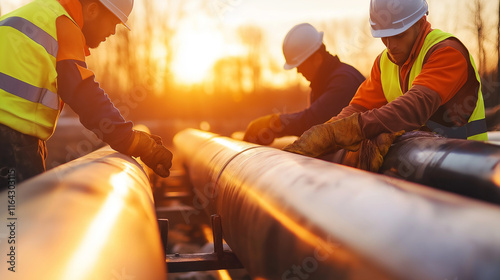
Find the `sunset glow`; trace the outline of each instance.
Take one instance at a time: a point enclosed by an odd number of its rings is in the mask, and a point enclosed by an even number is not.
[[[137,0],[129,23],[135,27],[130,34],[132,44],[135,36],[148,36],[141,28],[144,24],[144,17],[150,18],[156,38],[160,38],[153,46],[149,53],[157,65],[160,74],[167,71],[173,74],[173,83],[180,86],[212,82],[213,66],[221,59],[231,57],[244,59],[245,51],[240,51],[247,47],[241,40],[242,34],[238,34],[238,27],[247,25],[256,26],[262,30],[263,36],[262,46],[266,53],[259,53],[263,61],[272,61],[274,65],[280,65],[284,62],[281,51],[281,43],[288,30],[294,25],[301,22],[310,22],[325,33],[324,41],[328,49],[340,56],[342,60],[357,67],[364,75],[368,75],[373,59],[383,48],[379,40],[373,39],[368,32],[363,33],[360,26],[368,27],[368,0],[355,0],[348,2],[317,0],[304,2],[300,1],[216,1],[209,3],[194,1],[150,1]],[[456,24],[439,16],[446,7],[450,8],[450,12],[457,12],[450,7],[451,0],[428,0],[431,12],[429,18],[436,28],[451,31],[460,38],[471,36],[472,32],[466,28],[458,28]],[[291,73],[269,65],[262,65],[262,81],[265,85],[282,88],[298,82]],[[6,0],[0,3],[1,13],[4,14],[30,1],[28,0]],[[101,57],[109,51],[100,49],[115,47],[107,43],[96,51]],[[471,41],[469,46],[474,56],[477,52],[475,42]],[[460,0],[453,6],[467,7],[465,1]],[[167,25],[171,33],[162,32],[161,24]],[[172,43],[168,46],[164,46],[165,39]],[[487,44],[488,48],[493,49],[492,44]],[[140,50],[140,46],[135,46],[135,50]],[[149,10],[156,10],[152,15]],[[249,80],[244,78],[243,84]],[[252,85],[244,87],[252,89]],[[343,23],[333,21],[345,21]],[[490,68],[495,66],[491,63]]]
[[[211,30],[198,30],[186,28],[183,28],[178,34],[175,39],[178,43],[175,56],[172,67],[177,83],[187,84],[198,83],[202,82],[204,80],[216,61],[224,56],[224,40],[221,34]]]

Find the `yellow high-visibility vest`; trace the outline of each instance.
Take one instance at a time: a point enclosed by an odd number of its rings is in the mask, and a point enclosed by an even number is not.
[[[440,134],[447,137],[484,141],[488,140],[487,135],[487,131],[485,119],[485,111],[480,78],[472,56],[469,54],[470,60],[475,72],[477,81],[479,82],[478,96],[475,108],[467,124],[461,127],[448,127],[441,125],[429,120],[426,124],[427,127]],[[399,77],[399,66],[390,61],[386,49],[382,54],[380,59],[381,81],[385,97],[389,103],[403,94],[400,84]],[[410,89],[414,80],[422,70],[424,58],[429,50],[436,44],[444,40],[455,36],[437,29],[430,32],[426,37],[423,45],[418,56],[415,61],[410,71],[409,80]]]
[[[57,83],[56,60],[58,49],[56,19],[63,15],[74,21],[57,0],[36,0],[0,18],[0,123],[20,132],[44,140],[48,139],[53,133],[60,113],[61,101],[57,93]]]

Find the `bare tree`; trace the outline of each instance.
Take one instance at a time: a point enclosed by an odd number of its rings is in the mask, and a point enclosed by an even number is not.
[[[324,42],[328,50],[337,55],[343,61],[356,66],[361,72],[369,73],[373,60],[382,49],[371,50],[380,41],[375,39],[370,35],[369,25],[366,19],[336,19],[318,24],[320,30],[324,31]]]
[[[469,4],[472,5],[471,9],[473,19],[472,23],[472,27],[476,38],[478,50],[477,49],[479,61],[478,71],[481,76],[485,74],[486,70],[486,52],[484,44],[486,39],[485,34],[486,30],[485,25],[485,21],[483,17],[483,0],[474,0]]]
[[[245,65],[248,60],[244,57],[225,57],[220,59],[214,64],[212,73],[213,77],[213,86],[219,91],[223,94],[234,94],[239,93],[241,94],[244,90],[244,82],[245,78],[243,74],[243,65]]]
[[[158,30],[159,34],[158,35],[161,39],[160,41],[166,50],[166,58],[165,56],[166,67],[162,77],[164,82],[164,89],[169,90],[173,85],[174,73],[173,75],[172,66],[174,60],[175,48],[172,39],[177,32],[177,28],[182,20],[187,16],[186,7],[187,1],[176,1],[168,0],[167,5],[167,15],[164,19],[162,15],[156,20],[163,23]],[[204,9],[205,1],[199,3],[204,7],[200,7],[200,11]]]
[[[257,26],[251,25],[247,25],[239,28],[238,31],[242,42],[246,47],[248,52],[247,55],[247,61],[245,66],[249,68],[250,72],[253,89],[253,92],[255,92],[259,89],[261,81],[262,63],[262,59],[264,52],[264,47],[263,32],[261,28]]]
[[[498,60],[497,61],[497,83],[500,83],[500,2],[499,0],[498,16],[497,35],[497,46],[496,44],[497,56]]]
[[[149,92],[169,92],[172,86],[173,74],[171,70],[175,49],[172,39],[176,34],[178,25],[186,16],[186,7],[189,1],[164,0],[160,2],[148,0],[138,0],[129,20],[133,33],[123,28],[117,28],[117,33],[105,44],[94,52],[102,55],[92,56],[89,59],[96,70],[109,86],[118,90],[131,90],[138,87]],[[164,49],[164,57],[157,57],[159,47]],[[165,65],[165,69],[160,69],[159,64]],[[158,59],[162,59],[164,63],[158,63]],[[201,2],[197,6],[202,6]]]

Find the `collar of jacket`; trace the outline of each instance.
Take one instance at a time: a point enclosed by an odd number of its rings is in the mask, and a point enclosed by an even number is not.
[[[84,24],[83,15],[83,11],[82,6],[79,0],[58,0],[58,1],[73,19],[78,25],[82,30]],[[87,56],[90,55],[89,47],[85,44],[85,53]]]
[[[341,64],[341,62],[337,55],[334,56],[328,52],[327,53],[324,58],[323,62],[318,70],[317,74],[313,81],[311,81],[310,86],[311,89],[314,90],[322,89],[325,85],[326,86],[329,81],[332,72],[334,72]]]
[[[80,29],[83,27],[83,15],[82,6],[79,0],[58,0],[58,1],[64,8],[77,24],[79,25]]]

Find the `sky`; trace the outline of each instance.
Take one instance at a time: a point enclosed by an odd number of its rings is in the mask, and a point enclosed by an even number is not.
[[[255,25],[262,28],[267,51],[280,65],[284,63],[281,48],[282,41],[288,31],[295,25],[302,22],[310,22],[318,29],[325,32],[325,43],[330,51],[337,54],[360,69],[363,74],[367,75],[373,59],[358,58],[360,54],[374,57],[384,48],[379,39],[372,39],[368,31],[368,16],[370,0],[209,0],[156,0],[157,10],[168,9],[167,3],[188,3],[185,17],[176,28],[179,32],[173,39],[179,51],[173,62],[180,79],[203,79],[216,60],[229,55],[237,55],[244,51],[235,33],[240,25]],[[430,8],[429,21],[436,27],[455,34],[474,52],[475,43],[470,28],[470,16],[467,12],[469,0],[428,0]],[[5,13],[30,1],[28,0],[0,0],[1,14]],[[487,19],[491,25],[496,24],[498,0],[482,0],[491,14]],[[341,42],[332,42],[334,32],[347,32],[346,39]],[[366,40],[370,42],[370,48],[366,50],[355,49],[356,45],[363,48]],[[321,24],[335,21],[343,23],[336,26]],[[159,47],[156,52],[160,58],[165,52]],[[204,10],[200,11],[200,3],[204,4]],[[140,1],[153,1],[151,0],[136,0],[136,4]],[[137,8],[133,13],[140,14]],[[340,27],[344,30],[335,30]],[[196,64],[196,70],[192,67]]]
[[[368,25],[368,20],[369,0],[331,1],[333,0],[230,0],[214,0],[214,2],[232,2],[234,5],[229,5],[222,9],[221,17],[221,21],[227,26],[246,24],[253,24],[261,26],[266,32],[266,39],[274,56],[281,57],[281,44],[288,31],[295,25],[304,22],[308,22],[313,24],[324,21],[335,19],[339,20],[344,18],[351,19],[365,19]],[[317,30],[322,28],[316,26]]]
[[[177,28],[179,36],[172,38],[176,43],[180,52],[174,61],[174,66],[180,74],[181,78],[191,78],[195,76],[203,78],[205,72],[213,65],[214,61],[226,55],[237,55],[243,51],[237,39],[233,38],[235,30],[241,25],[257,25],[265,32],[264,39],[268,47],[268,51],[280,64],[284,63],[281,48],[281,43],[288,30],[298,23],[314,21],[318,22],[334,18],[367,18],[369,0],[332,1],[324,0],[192,0],[169,0],[173,3],[180,1],[193,3],[192,8],[188,7],[186,20]],[[28,0],[0,0],[0,6],[2,15],[30,1]],[[167,9],[167,1],[156,0],[158,10]],[[205,2],[205,10],[201,16],[197,2]],[[157,48],[158,57],[162,55],[162,48]],[[192,64],[198,65],[194,71]],[[201,51],[199,45],[205,46]],[[192,73],[196,70],[200,73]]]
[[[223,17],[226,22],[243,22],[248,21],[257,23],[261,20],[268,22],[280,22],[287,21],[292,22],[307,21],[311,19],[325,19],[343,17],[363,16],[368,14],[368,5],[369,1],[365,0],[336,1],[326,0],[292,0],[282,1],[276,0],[272,1],[266,0],[218,0],[221,2],[233,2],[233,5],[227,5],[227,10],[224,10]]]

